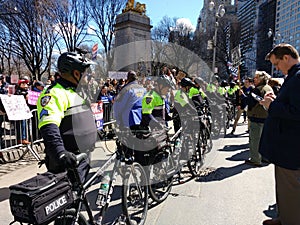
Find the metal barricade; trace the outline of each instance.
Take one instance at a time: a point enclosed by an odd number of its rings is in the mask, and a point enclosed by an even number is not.
[[[33,116],[29,120],[10,121],[6,115],[0,115],[0,137],[1,139],[0,152],[3,159],[4,152],[8,153],[8,161],[13,161],[21,159],[29,152],[33,155],[36,160],[40,161],[41,158],[36,150],[34,150],[33,145],[43,141],[39,132],[37,125],[37,110],[35,109],[31,111]],[[22,150],[18,151],[18,156],[12,155],[16,153],[12,150]]]
[[[106,123],[111,122],[111,121],[113,117],[112,103],[103,103],[103,117],[104,123]]]
[[[105,138],[109,138],[109,139],[114,137],[115,136],[114,127],[115,127],[114,124],[116,121],[114,120],[113,113],[113,103],[103,103],[103,128],[102,130],[98,130],[98,133],[101,140]]]
[[[0,115],[0,136],[1,140],[0,149],[0,158],[3,157],[3,153],[6,152],[14,154],[14,150],[18,150],[18,159],[13,160],[9,159],[9,161],[13,161],[21,159],[29,152],[31,153],[36,160],[40,161],[41,158],[37,150],[33,147],[43,142],[40,132],[38,128],[38,121],[37,110],[35,109],[31,111],[33,116],[29,120],[11,121],[9,120],[6,114]],[[110,135],[112,138],[114,135],[114,125],[115,121],[113,117],[112,103],[104,103],[103,106],[103,131],[105,130],[106,134]],[[27,144],[22,143],[24,137],[22,137],[22,130],[23,132],[23,136],[26,136]],[[16,158],[15,156],[11,156],[11,158]]]

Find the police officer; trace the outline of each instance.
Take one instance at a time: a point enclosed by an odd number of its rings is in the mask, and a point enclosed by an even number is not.
[[[175,92],[174,101],[173,117],[174,129],[176,133],[180,128],[181,126],[181,119],[183,119],[179,117],[182,115],[189,116],[193,116],[197,115],[197,112],[194,106],[195,105],[192,105],[188,96],[182,89],[180,89]]]
[[[207,97],[205,93],[201,90],[195,87],[195,84],[191,79],[187,78],[182,78],[181,82],[180,80],[180,85],[184,91],[188,94],[189,99],[191,99],[195,106],[195,107],[199,113],[200,112],[203,106],[203,102],[204,103],[208,106],[209,105]]]
[[[226,80],[222,80],[219,87],[218,88],[217,92],[220,96],[225,97],[229,86],[228,82]]]
[[[41,93],[37,104],[39,124],[38,126],[44,139],[46,156],[45,160],[48,171],[55,173],[61,172],[76,165],[76,159],[75,155],[85,151],[87,152],[93,149],[97,137],[95,121],[86,100],[81,97],[76,91],[78,85],[86,70],[94,62],[85,59],[83,55],[73,52],[67,52],[60,55],[57,64],[60,74],[60,78]],[[87,173],[89,168],[87,160],[79,165],[78,170],[82,179],[84,178]]]
[[[142,104],[142,125],[145,129],[150,127],[156,129],[166,128],[165,127],[165,121],[167,121],[173,119],[169,117],[166,111],[165,100],[166,95],[168,94],[170,89],[175,89],[174,84],[168,79],[162,76],[156,80],[156,84],[154,89],[146,93],[147,94],[143,97]]]
[[[229,87],[227,91],[227,97],[230,102],[231,100],[231,102],[234,106],[235,107],[238,103],[238,94],[239,86],[233,81],[232,80],[229,84]]]
[[[128,71],[126,83],[122,88],[120,92],[116,97],[115,101],[113,105],[114,116],[117,124],[121,127],[129,128],[133,130],[139,129],[140,124],[142,119],[142,99],[146,92],[145,88],[138,83],[138,77],[134,71]]]

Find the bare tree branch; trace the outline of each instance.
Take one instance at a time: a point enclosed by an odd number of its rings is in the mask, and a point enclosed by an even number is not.
[[[89,6],[89,10],[91,13],[92,21],[95,26],[94,31],[96,36],[102,44],[106,57],[108,69],[111,68],[113,62],[114,56],[114,52],[112,51],[113,47],[115,27],[114,27],[116,20],[117,15],[122,11],[126,4],[127,0],[88,0]]]

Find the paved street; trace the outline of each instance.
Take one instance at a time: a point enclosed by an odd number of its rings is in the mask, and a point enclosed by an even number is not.
[[[274,206],[275,202],[273,169],[273,165],[266,165],[260,168],[256,168],[243,164],[248,155],[248,134],[245,132],[247,128],[243,123],[238,125],[236,135],[214,141],[214,148],[208,155],[206,159],[201,178],[187,180],[186,183],[173,186],[172,193],[166,201],[154,207],[150,207],[147,218],[146,225],[242,225],[260,225],[263,220],[275,215],[275,211]],[[8,225],[13,219],[9,211],[8,198],[9,194],[8,190],[8,186],[33,176],[35,173],[45,171],[44,167],[38,168],[35,162],[34,164],[19,167],[16,170],[0,176],[0,225]],[[99,147],[94,154],[98,160],[107,158],[109,154],[103,143],[99,143]],[[120,212],[120,205],[116,199],[110,208],[108,221]],[[116,196],[120,195],[118,186],[116,189]],[[113,143],[107,143],[111,148]],[[0,169],[5,165],[0,164]],[[189,178],[188,173],[184,177]]]

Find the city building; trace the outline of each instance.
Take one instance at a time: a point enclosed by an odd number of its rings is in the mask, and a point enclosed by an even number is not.
[[[237,16],[241,26],[240,35],[240,40],[241,62],[241,68],[240,66],[241,77],[247,76],[251,76],[256,67],[256,47],[255,45],[257,37],[256,30],[255,31],[256,26],[255,25],[257,21],[258,16],[257,9],[257,0],[252,1],[238,2],[238,9]]]
[[[283,43],[288,43],[294,46],[300,52],[300,0],[214,0],[215,6],[214,10],[210,12],[209,7],[211,0],[204,0],[204,4],[199,17],[197,26],[195,36],[200,44],[200,54],[207,63],[211,65],[213,61],[213,51],[216,46],[216,50],[215,65],[218,69],[217,73],[224,74],[224,62],[232,60],[232,50],[239,45],[241,54],[240,65],[240,73],[241,77],[248,76],[252,77],[256,70],[264,70],[274,76],[282,75],[272,66],[270,62],[265,60],[266,55],[276,44]],[[216,26],[216,9],[220,4],[224,4],[226,13],[223,18],[217,18],[218,26]],[[216,28],[218,28],[217,43],[215,47],[213,42]]]
[[[276,44],[280,42],[285,42],[290,44],[294,46],[299,52],[300,50],[300,0],[278,0],[277,2],[276,15],[275,32],[276,38]]]
[[[258,21],[256,33],[257,33],[257,41],[256,62],[256,66],[257,70],[263,70],[269,73],[270,74],[272,74],[272,66],[270,62],[265,60],[265,57],[267,53],[271,50],[277,41],[276,37],[277,37],[274,32],[275,28],[276,6],[276,0],[269,0],[261,3],[259,6]]]

